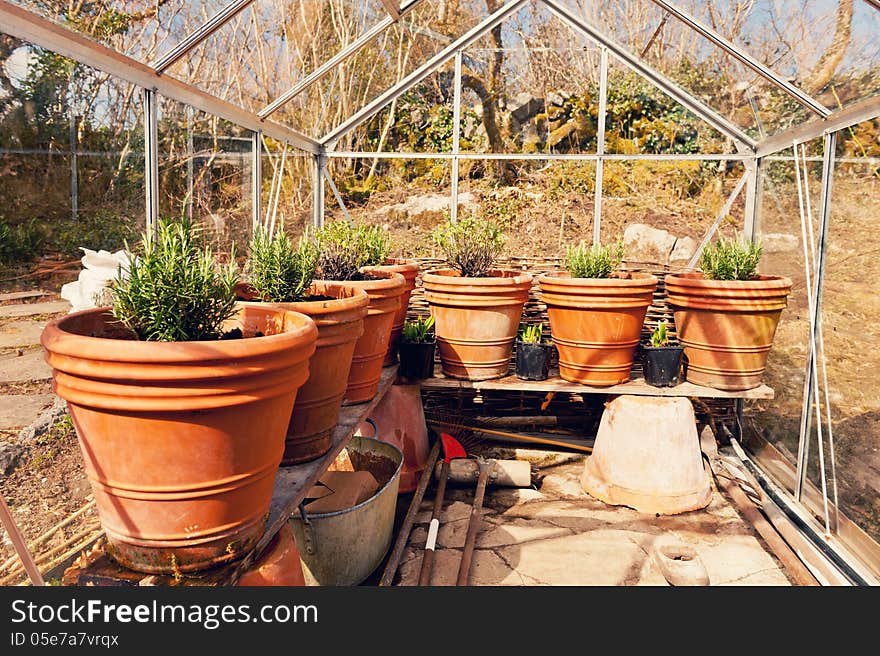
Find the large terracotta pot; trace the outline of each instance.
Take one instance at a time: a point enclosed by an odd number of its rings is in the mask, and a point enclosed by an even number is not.
[[[725,281],[705,279],[702,273],[667,274],[665,280],[668,303],[673,308],[676,330],[687,359],[687,378],[689,382],[718,389],[734,391],[752,389],[760,385],[781,313],[786,306],[792,283],[790,279],[784,277],[763,275],[754,280],[740,281]]]
[[[391,366],[397,363],[397,347],[405,322],[411,294],[416,284],[416,279],[420,270],[418,262],[411,260],[395,258],[389,258],[384,265],[377,266],[380,269],[402,274],[406,282],[405,290],[401,298],[400,306],[394,318],[389,344],[382,366]]]
[[[48,364],[53,368],[53,390],[68,403],[110,554],[128,568],[150,573],[169,573],[199,570],[239,558],[250,550],[264,531],[277,470],[297,390],[308,378],[308,360],[314,350],[317,333],[314,321],[302,314],[268,308],[241,306],[226,328],[240,327],[245,338],[194,342],[150,342],[118,338],[120,331],[106,307],[70,314],[47,325],[41,337]]]
[[[620,278],[575,278],[564,272],[551,272],[538,277],[543,302],[546,304],[552,339],[558,350],[560,376],[565,380],[593,386],[610,386],[628,381],[643,322],[658,282],[655,276],[643,273],[632,273]]]
[[[399,307],[401,297],[405,290],[405,279],[401,274],[374,267],[364,267],[360,271],[371,278],[354,281],[316,281],[316,283],[333,282],[365,291],[369,299],[367,315],[363,320],[363,334],[356,342],[347,381],[343,405],[350,405],[367,402],[375,396],[382,373],[383,363],[387,350],[394,318]]]
[[[458,272],[451,269],[436,269],[423,274],[425,296],[435,320],[435,334],[444,375],[454,378],[470,380],[484,380],[504,377],[508,372],[513,343],[517,333],[523,308],[528,299],[533,275],[522,271],[508,270],[491,270],[489,278],[461,277]]]
[[[258,303],[263,306],[299,312],[313,318],[318,328],[316,348],[309,362],[309,378],[298,391],[287,433],[282,467],[313,460],[325,454],[332,445],[332,432],[337,423],[357,340],[363,333],[369,298],[364,290],[341,284],[325,281],[313,283],[307,293],[311,296],[326,296],[329,300],[280,303]],[[237,289],[239,297],[254,298],[254,294],[248,289]]]

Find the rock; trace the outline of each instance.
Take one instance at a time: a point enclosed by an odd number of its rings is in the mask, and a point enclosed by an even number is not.
[[[544,111],[544,103],[543,99],[535,97],[528,93],[524,92],[517,95],[508,107],[510,114],[512,120],[521,125],[524,124],[536,115]]]
[[[47,322],[40,322],[34,321],[22,320],[20,321],[13,321],[0,326],[0,348],[14,348],[31,346],[39,344],[40,337]]]
[[[624,240],[627,259],[641,261],[656,262],[662,264],[668,263],[670,255],[676,242],[676,237],[667,231],[654,228],[645,224],[636,223],[628,225],[624,233]]]
[[[566,100],[571,97],[571,94],[565,91],[555,91],[547,94],[546,101],[548,104],[560,107],[564,105]]]
[[[52,370],[45,361],[43,352],[40,348],[18,354],[13,353],[9,356],[0,356],[0,383],[4,383],[49,380],[52,376]]]
[[[52,394],[39,394],[35,395],[8,395],[0,396],[0,429],[6,430],[15,429],[20,429],[32,423],[44,409],[51,405],[56,397]]]
[[[20,431],[18,437],[19,442],[25,444],[32,442],[38,437],[45,433],[59,420],[67,414],[67,406],[65,401],[59,397],[55,397],[55,401],[51,407],[41,413],[34,422]]]
[[[26,449],[23,445],[4,442],[0,444],[0,475],[7,476],[12,473],[20,461]]]
[[[798,250],[800,246],[800,239],[795,235],[783,233],[764,233],[761,238],[762,250],[763,253],[769,253],[792,252]]]
[[[401,213],[412,218],[427,214],[440,214],[450,208],[451,202],[451,196],[442,194],[430,194],[419,196],[413,196],[401,203],[380,208],[376,211],[382,214]],[[474,195],[470,192],[459,193],[459,207],[468,210],[478,210],[478,204]]]
[[[696,251],[698,245],[696,241],[690,237],[682,237],[677,239],[670,255],[670,262],[681,261],[689,261]]]
[[[16,304],[0,306],[0,317],[13,317],[56,314],[69,311],[71,307],[70,303],[65,300],[60,301],[52,301],[24,304]]]

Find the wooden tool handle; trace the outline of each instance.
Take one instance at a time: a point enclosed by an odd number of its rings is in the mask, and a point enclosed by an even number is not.
[[[449,462],[444,459],[442,465],[434,500],[431,522],[431,528],[435,531],[439,530],[439,516],[442,509],[443,499],[450,469]],[[430,578],[433,565],[435,550],[433,541],[429,541],[426,545],[426,547],[421,566],[418,585],[423,586],[430,585]]]
[[[27,547],[24,537],[17,526],[5,501],[0,495],[0,519],[7,531],[15,549],[21,559],[22,564],[30,579],[33,585],[38,586],[44,586],[45,583],[39,570],[30,552]]]
[[[461,586],[468,585],[468,581],[476,538],[480,528],[483,502],[491,466],[489,461],[480,461],[480,471],[476,489],[474,501],[469,521],[468,528],[457,577],[456,585]]]

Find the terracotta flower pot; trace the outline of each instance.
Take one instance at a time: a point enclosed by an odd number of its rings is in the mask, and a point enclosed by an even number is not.
[[[707,280],[702,273],[667,274],[665,281],[668,302],[673,309],[676,329],[688,361],[688,382],[729,391],[751,389],[760,386],[768,355],[782,311],[786,306],[792,283],[788,278],[777,276],[759,276],[756,280],[738,281]]]
[[[298,388],[308,379],[308,360],[315,348],[317,330],[313,321],[305,315],[268,308],[241,306],[226,328],[240,327],[245,338],[194,342],[150,342],[118,338],[120,331],[106,307],[70,314],[47,325],[41,338],[48,364],[53,368],[53,390],[68,403],[110,554],[128,568],[151,573],[172,573],[199,570],[242,557],[263,534],[288,423]]]
[[[299,389],[288,428],[282,467],[313,460],[325,454],[332,445],[332,431],[337,423],[357,340],[363,333],[369,298],[366,292],[356,287],[324,281],[312,283],[308,295],[329,297],[333,300],[323,300],[283,303],[257,303],[263,306],[299,312],[313,318],[318,328],[316,348],[309,362],[309,378]],[[239,297],[254,298],[252,291],[238,287]]]
[[[554,272],[541,275],[538,279],[543,301],[547,306],[552,339],[558,350],[560,376],[565,380],[593,386],[610,386],[628,381],[643,322],[658,282],[655,276],[642,273],[631,273],[625,278],[573,278],[566,272]]]
[[[392,271],[401,274],[405,278],[406,284],[399,308],[394,318],[389,344],[382,366],[393,366],[398,360],[396,350],[404,325],[411,295],[416,283],[416,279],[420,270],[418,261],[395,258],[386,259],[386,264],[378,266],[379,269]]]
[[[355,281],[316,281],[316,283],[331,282],[360,289],[366,292],[369,299],[367,315],[363,320],[363,334],[356,342],[347,381],[343,405],[351,405],[370,401],[375,395],[382,372],[383,362],[387,350],[394,318],[399,307],[401,297],[405,290],[405,279],[401,274],[374,267],[365,267],[360,271],[375,278]]]
[[[462,277],[453,269],[436,269],[423,274],[425,296],[435,320],[435,333],[444,375],[454,378],[470,380],[484,380],[504,377],[508,373],[513,344],[519,325],[523,308],[528,299],[533,275],[522,271],[506,270],[491,270],[489,278]]]

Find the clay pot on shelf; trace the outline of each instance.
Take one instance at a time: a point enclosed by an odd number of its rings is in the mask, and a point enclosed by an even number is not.
[[[391,366],[398,362],[398,353],[397,349],[403,329],[411,295],[416,283],[416,279],[420,271],[420,267],[417,261],[399,258],[388,258],[385,263],[376,268],[402,274],[405,280],[405,288],[400,300],[400,306],[394,318],[388,347],[382,366]]]
[[[782,311],[786,306],[792,284],[790,279],[780,276],[762,275],[752,280],[707,280],[702,273],[667,274],[665,280],[668,303],[673,309],[678,339],[683,346],[688,368],[687,378],[691,383],[728,391],[742,391],[760,386],[769,353]]]
[[[241,558],[263,534],[292,409],[299,389],[309,376],[308,361],[315,348],[317,329],[313,320],[303,314],[270,308],[240,305],[234,318],[226,322],[225,329],[241,328],[243,338],[192,342],[138,341],[118,326],[107,307],[77,312],[49,323],[40,338],[53,373],[53,390],[68,403],[111,557],[137,571],[168,574],[200,570]]]
[[[347,379],[343,405],[351,405],[368,402],[375,396],[382,373],[383,364],[387,351],[394,320],[406,287],[406,282],[403,275],[376,267],[365,267],[360,270],[367,278],[363,280],[341,281],[314,281],[319,284],[330,283],[353,287],[365,291],[369,299],[366,314],[363,320],[363,334],[357,339]]]
[[[314,282],[309,289],[309,295],[321,299],[282,303],[269,303],[256,301],[254,292],[246,285],[239,285],[236,289],[237,297],[251,300],[262,306],[294,311],[307,315],[315,321],[318,331],[316,349],[309,362],[309,377],[299,390],[288,427],[282,466],[292,465],[313,460],[325,454],[332,447],[332,432],[337,424],[357,341],[364,334],[364,320],[368,311],[369,297],[364,290],[343,283]]]
[[[623,383],[628,381],[646,312],[652,301],[658,280],[655,276],[645,273],[628,273],[616,278],[574,278],[564,271],[542,274],[538,279],[541,290],[542,300],[546,304],[552,339],[558,351],[560,376],[567,381],[600,387]]]
[[[451,269],[437,269],[424,273],[423,278],[425,296],[435,320],[435,332],[443,374],[449,377],[468,380],[485,380],[504,377],[508,374],[513,344],[520,323],[523,307],[528,300],[533,276],[523,271],[493,269],[488,277],[463,277]]]

